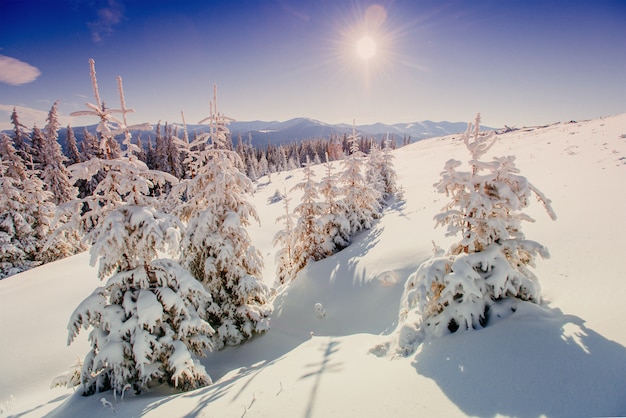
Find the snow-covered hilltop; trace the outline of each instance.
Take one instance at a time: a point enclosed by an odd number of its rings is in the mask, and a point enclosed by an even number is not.
[[[527,128],[498,135],[487,157],[514,155],[516,168],[550,199],[559,220],[551,221],[540,202],[531,201],[526,211],[537,222],[524,224],[524,234],[549,248],[551,259],[538,260],[534,272],[540,280],[542,304],[520,303],[516,311],[482,329],[425,339],[413,354],[392,360],[375,354],[375,348],[387,342],[398,324],[399,310],[405,282],[421,263],[432,256],[433,242],[443,249],[459,239],[445,236],[445,228],[436,228],[434,219],[448,200],[434,188],[448,159],[469,160],[460,134],[427,139],[393,151],[397,181],[404,191],[404,201],[395,201],[370,228],[355,235],[350,245],[334,255],[305,265],[289,286],[275,289],[270,329],[242,345],[210,353],[200,361],[213,380],[212,385],[180,394],[164,385],[137,395],[127,391],[122,399],[109,391],[84,398],[70,389],[50,388],[51,383],[90,349],[85,333],[67,347],[67,327],[73,310],[100,285],[97,268],[90,267],[86,252],[0,280],[0,416],[48,417],[172,416],[271,417],[388,416],[626,416],[626,330],[621,322],[626,313],[626,268],[620,259],[626,247],[620,234],[626,230],[626,127],[626,114],[588,121],[556,124],[541,128]],[[251,242],[263,255],[262,280],[270,288],[276,281],[274,236],[284,225],[276,220],[285,212],[282,203],[271,198],[278,192],[289,191],[304,180],[304,168],[262,176],[252,184],[256,191],[250,200],[261,222],[247,227]],[[324,178],[328,169],[320,164],[309,168],[318,180]],[[297,188],[288,194],[294,207],[305,192]],[[342,161],[334,161],[334,168],[339,172]]]

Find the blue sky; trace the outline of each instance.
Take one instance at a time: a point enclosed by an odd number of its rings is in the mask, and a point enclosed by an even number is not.
[[[485,126],[524,126],[626,113],[626,1],[401,0],[359,1],[326,0],[174,1],[151,0],[0,0],[0,128],[8,129],[10,110],[16,105],[25,124],[43,126],[45,115],[56,99],[64,122],[77,126],[97,122],[89,118],[68,118],[71,112],[85,109],[84,103],[94,101],[89,75],[88,58],[95,59],[100,95],[110,107],[118,107],[116,76],[123,77],[127,105],[136,109],[129,122],[181,122],[181,110],[190,124],[208,116],[213,84],[217,84],[219,111],[238,120],[283,120],[303,116],[331,123],[392,123],[431,120],[471,121],[477,112],[481,112]],[[357,55],[357,42],[368,35],[377,48],[369,60]]]

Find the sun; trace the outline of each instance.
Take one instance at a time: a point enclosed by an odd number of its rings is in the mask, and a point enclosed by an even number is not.
[[[366,35],[361,38],[357,41],[356,48],[356,52],[358,56],[362,59],[366,61],[372,58],[376,55],[377,49],[377,44],[371,36]]]

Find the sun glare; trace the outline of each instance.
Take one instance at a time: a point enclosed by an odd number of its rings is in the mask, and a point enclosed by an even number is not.
[[[357,42],[356,47],[356,51],[358,56],[364,60],[368,60],[375,56],[377,48],[376,42],[369,36],[364,36]]]
[[[413,30],[414,22],[403,24],[397,20],[389,19],[387,9],[382,4],[371,4],[364,10],[358,7],[353,8],[350,15],[338,15],[336,23],[338,27],[338,35],[333,42],[335,46],[329,64],[339,71],[335,72],[339,78],[353,82],[363,81],[358,87],[365,92],[370,92],[372,88],[378,88],[386,82],[395,82],[393,75],[399,66],[408,65],[411,60],[404,57],[399,54],[401,42],[406,35],[408,30]]]

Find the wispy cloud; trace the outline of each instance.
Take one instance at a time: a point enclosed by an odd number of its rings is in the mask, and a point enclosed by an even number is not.
[[[34,81],[41,73],[37,68],[29,64],[8,56],[0,55],[0,82],[12,85],[20,85]]]
[[[93,22],[89,22],[88,26],[91,32],[93,41],[97,43],[101,43],[105,36],[110,36],[114,31],[114,27],[122,21],[124,14],[124,9],[122,4],[115,0],[108,0],[106,6],[97,10],[98,19]]]

